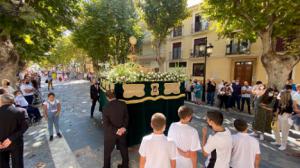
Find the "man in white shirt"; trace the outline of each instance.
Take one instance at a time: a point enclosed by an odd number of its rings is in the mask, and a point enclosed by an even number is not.
[[[34,96],[34,89],[32,85],[31,86],[30,81],[27,77],[24,82],[24,83],[21,84],[20,89],[23,95],[29,104],[30,106],[32,103],[34,98],[33,94]]]
[[[140,156],[140,168],[175,168],[176,166],[176,146],[174,141],[166,137],[163,133],[165,129],[166,125],[166,120],[165,116],[161,113],[156,113],[152,116],[151,121],[151,126],[153,129],[153,133],[149,135],[144,137],[140,146],[139,152]]]
[[[222,126],[223,120],[223,115],[221,112],[217,111],[208,111],[207,114],[207,121],[208,125],[212,128],[215,133],[207,139],[207,129],[205,126],[202,130],[202,150],[204,157],[208,157],[206,161],[205,166],[207,168],[229,168],[230,158],[231,158],[232,144],[232,139],[230,131]]]
[[[175,141],[177,148],[178,152],[176,162],[176,167],[179,168],[196,168],[197,166],[197,151],[201,150],[200,140],[199,137],[198,133],[196,129],[188,125],[192,118],[193,110],[185,106],[181,106],[178,111],[178,115],[180,119],[180,121],[175,123],[172,123],[169,129],[168,136],[171,139]]]
[[[230,165],[233,168],[243,168],[241,167],[250,168],[259,168],[260,158],[260,150],[259,143],[254,137],[250,136],[247,132],[248,130],[246,121],[245,121],[241,119],[236,119],[234,122],[234,126],[238,132],[238,133],[232,136],[233,142],[233,146]]]
[[[252,91],[252,87],[250,86],[249,85],[247,81],[246,82],[245,80],[244,85],[241,90],[242,98],[242,100],[241,111],[245,111],[244,110],[245,101],[247,103],[248,113],[251,114],[250,107],[251,97]]]

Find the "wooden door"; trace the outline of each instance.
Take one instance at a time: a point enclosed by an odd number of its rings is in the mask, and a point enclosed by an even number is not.
[[[234,79],[239,79],[241,83],[242,85],[244,81],[248,81],[248,82],[251,86],[252,81],[253,69],[253,62],[251,61],[238,61],[240,62],[235,62],[234,77]]]

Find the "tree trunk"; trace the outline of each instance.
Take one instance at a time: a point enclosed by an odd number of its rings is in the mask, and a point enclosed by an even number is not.
[[[273,54],[275,55],[263,55],[261,59],[268,76],[268,87],[275,86],[280,90],[283,88],[286,83],[289,77],[289,75],[296,63],[300,61],[295,60],[295,58],[288,56],[284,56]]]
[[[163,43],[159,40],[158,39],[155,43],[156,58],[156,60],[159,66],[159,71],[161,71],[161,67],[163,67],[164,60],[165,59],[161,57],[161,52],[160,51],[161,47],[161,43]]]
[[[15,50],[14,46],[9,38],[1,37],[0,38],[0,80],[5,79],[9,79],[13,84],[16,83],[16,76],[19,66],[19,56],[17,52]]]
[[[98,62],[98,60],[96,59],[92,59],[93,65],[93,70],[97,73],[98,73],[100,68]]]
[[[300,57],[285,55],[276,53],[275,49],[273,46],[271,34],[273,32],[269,31],[264,31],[260,36],[262,41],[263,51],[261,58],[262,63],[267,73],[268,77],[268,87],[275,86],[280,90],[283,88],[286,82],[289,77],[289,73],[293,70],[294,66],[299,62],[300,58]]]

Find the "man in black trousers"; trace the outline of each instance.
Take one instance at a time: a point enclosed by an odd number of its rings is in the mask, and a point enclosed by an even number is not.
[[[96,104],[99,99],[100,92],[100,88],[99,85],[95,79],[92,80],[92,85],[90,87],[90,96],[92,100],[91,113],[91,118],[93,118],[94,111]]]
[[[23,135],[28,128],[28,125],[25,118],[25,113],[19,110],[13,106],[14,100],[14,96],[9,94],[4,94],[0,96],[0,168],[9,168],[10,157],[12,160],[12,168],[24,168],[23,157],[23,150],[24,144],[23,139]]]
[[[109,101],[107,105],[103,108],[103,116],[104,138],[104,167],[102,168],[110,168],[111,154],[116,144],[121,153],[122,159],[122,164],[117,166],[119,167],[117,168],[129,168],[129,161],[127,144],[126,139],[126,132],[127,132],[126,128],[128,125],[128,116],[127,105],[123,102],[119,101],[116,99],[113,91],[108,91],[107,90],[106,95]]]

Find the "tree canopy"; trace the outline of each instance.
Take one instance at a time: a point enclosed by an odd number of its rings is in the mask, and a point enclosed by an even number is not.
[[[236,36],[240,38],[249,39],[253,41],[259,38],[262,43],[262,51],[261,60],[267,72],[270,85],[276,85],[282,87],[292,69],[300,60],[300,28],[300,5],[299,1],[289,0],[250,0],[252,1],[244,0],[204,0],[201,6],[201,9],[208,19],[215,23],[217,32],[222,36],[229,37]],[[284,51],[277,51],[276,47],[279,38],[284,41]]]
[[[128,52],[129,52],[130,45],[128,40],[130,36],[134,36],[138,39],[142,39],[142,33],[140,28],[138,25],[138,18],[131,0],[97,0],[86,2],[84,6],[84,11],[81,18],[79,19],[78,24],[80,24],[73,34],[73,41],[78,47],[83,48],[94,61],[94,63],[101,62],[106,62],[111,60],[113,64],[123,63],[126,61]]]
[[[67,29],[72,29],[74,26],[74,19],[78,16],[80,8],[79,4],[80,0],[41,0],[37,1],[11,0],[2,0],[0,3],[0,36],[3,38],[9,38],[12,42],[16,48],[19,55],[24,59],[37,59],[50,49],[54,44],[55,40],[63,34],[61,33]]]
[[[144,19],[146,23],[148,28],[151,32],[154,38],[154,45],[156,49],[158,63],[162,64],[162,59],[160,56],[160,50],[161,44],[169,34],[171,30],[171,29],[180,24],[182,20],[183,20],[190,15],[189,14],[187,7],[187,0],[145,0],[142,4],[141,2],[142,9],[144,13]]]

